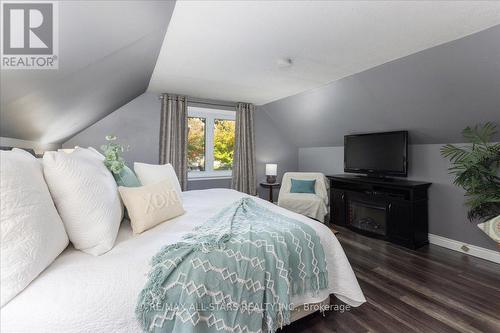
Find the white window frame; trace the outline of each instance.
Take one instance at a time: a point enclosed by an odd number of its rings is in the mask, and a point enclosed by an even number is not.
[[[225,178],[230,178],[232,175],[232,170],[213,170],[214,158],[213,154],[214,146],[214,123],[216,119],[223,119],[235,121],[236,115],[236,111],[223,110],[191,106],[188,106],[188,117],[199,117],[205,119],[205,171],[188,171],[188,179],[202,179]]]

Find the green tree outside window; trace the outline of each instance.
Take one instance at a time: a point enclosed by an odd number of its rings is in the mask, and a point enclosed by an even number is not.
[[[214,124],[214,170],[229,170],[232,168],[234,151],[235,133],[235,121],[231,120],[215,119]]]

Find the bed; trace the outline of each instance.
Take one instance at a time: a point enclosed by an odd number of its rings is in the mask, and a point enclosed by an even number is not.
[[[141,332],[134,313],[138,295],[144,285],[149,268],[150,259],[164,246],[179,241],[184,235],[228,205],[247,195],[236,191],[225,189],[204,190],[183,192],[185,214],[138,235],[134,235],[127,220],[123,220],[114,248],[106,254],[95,257],[69,247],[38,277],[23,291],[5,306],[1,309],[1,332]],[[326,256],[328,272],[329,287],[316,294],[306,294],[292,298],[291,302],[298,309],[291,315],[294,320],[308,314],[308,311],[300,311],[302,305],[314,303],[327,303],[331,294],[351,306],[359,306],[365,299],[350,265],[338,241],[328,227],[316,221],[284,209],[256,197],[257,202],[274,211],[299,220],[311,226],[319,236]]]

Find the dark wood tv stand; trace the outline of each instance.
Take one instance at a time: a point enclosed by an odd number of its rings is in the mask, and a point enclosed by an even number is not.
[[[427,191],[431,183],[412,181],[392,178],[388,179],[380,179],[347,174],[327,176],[330,181],[330,212],[331,222],[337,225],[344,226],[363,234],[380,238],[413,249],[420,247],[428,243],[428,222]]]

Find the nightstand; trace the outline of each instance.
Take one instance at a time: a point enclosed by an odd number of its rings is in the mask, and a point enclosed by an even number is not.
[[[279,188],[281,184],[279,182],[273,183],[261,182],[260,185],[261,186],[265,188],[269,188],[269,197],[268,201],[273,202],[273,189],[275,188]]]

